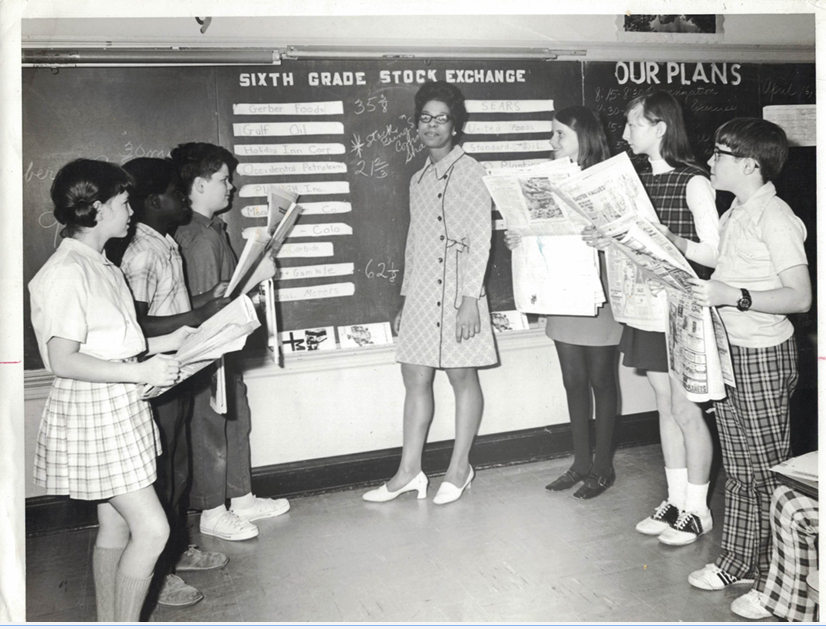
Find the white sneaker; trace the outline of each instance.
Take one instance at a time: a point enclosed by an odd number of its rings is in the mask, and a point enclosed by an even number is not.
[[[277,499],[254,497],[254,503],[252,507],[243,509],[231,507],[230,511],[249,522],[261,519],[277,516],[287,512],[290,508],[289,500],[282,498]]]
[[[753,584],[755,580],[748,578],[739,578],[724,571],[712,563],[705,566],[701,569],[693,572],[689,575],[688,580],[691,585],[700,589],[711,591],[721,590],[731,585],[736,585]]]
[[[664,500],[655,510],[652,516],[650,516],[639,522],[635,527],[636,531],[646,535],[659,536],[673,524],[677,521],[680,513],[678,508]]]
[[[658,538],[661,543],[673,546],[681,546],[690,544],[697,540],[699,536],[709,532],[713,526],[712,516],[709,509],[705,515],[701,515],[685,511],[681,513],[676,522],[663,532]]]
[[[759,620],[773,617],[773,615],[764,605],[764,598],[762,594],[756,590],[753,589],[734,600],[731,605],[731,611],[741,617],[752,620]]]
[[[220,516],[213,518],[204,518],[203,513],[200,522],[200,532],[204,535],[216,537],[229,541],[238,541],[250,539],[258,536],[259,532],[258,527],[247,520],[230,511],[223,511]]]

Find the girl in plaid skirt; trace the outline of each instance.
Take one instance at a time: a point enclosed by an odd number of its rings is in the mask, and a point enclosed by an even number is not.
[[[667,498],[635,527],[638,532],[659,537],[659,542],[670,545],[687,545],[712,529],[713,523],[707,500],[713,448],[711,436],[700,406],[688,399],[680,387],[669,375],[664,322],[661,326],[643,330],[625,325],[619,347],[624,354],[623,365],[644,370],[655,393],[667,483]],[[688,139],[680,105],[668,92],[656,91],[633,99],[626,108],[626,125],[622,136],[634,154],[647,156],[648,166],[639,176],[656,210],[663,231],[687,258],[707,267],[714,267],[719,244],[718,217],[714,192],[707,173],[694,158]],[[701,277],[708,277],[708,270],[698,266],[694,268]],[[664,299],[666,295],[651,293],[650,300]]]
[[[163,386],[175,384],[179,376],[179,363],[161,352],[174,351],[193,330],[185,327],[167,335],[145,340],[137,323],[132,298],[121,272],[102,253],[108,239],[125,236],[132,212],[128,204],[129,175],[118,166],[100,161],[80,159],[65,165],[57,174],[51,190],[55,217],[64,227],[59,248],[30,282],[32,320],[44,366],[56,375],[41,420],[35,457],[35,483],[46,488],[49,493],[98,502],[99,529],[93,556],[98,622],[138,621],[156,560],[168,537],[168,522],[152,486],[156,476],[155,460],[159,452],[158,434],[148,404],[140,398],[139,382]],[[156,355],[142,363],[136,358],[145,351]]]

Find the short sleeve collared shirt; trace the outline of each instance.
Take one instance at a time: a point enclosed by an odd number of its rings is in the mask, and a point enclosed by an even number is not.
[[[58,337],[80,343],[80,353],[106,360],[120,360],[136,356],[146,350],[146,342],[137,320],[132,296],[121,271],[102,254],[76,239],[66,238],[29,284],[31,300],[31,317],[39,348],[46,369],[51,370],[47,346],[49,340]]]
[[[192,296],[200,295],[210,290],[221,281],[229,281],[237,263],[237,259],[230,245],[226,231],[226,224],[218,217],[208,218],[194,211],[190,223],[181,226],[176,230],[175,238],[181,249],[189,291]]]
[[[721,281],[738,288],[761,291],[783,288],[778,274],[795,266],[808,264],[804,248],[807,232],[804,224],[784,201],[777,197],[774,185],[770,182],[761,187],[744,205],[735,201],[732,206],[721,218],[721,237],[719,258],[712,279]],[[763,313],[750,310],[743,313],[733,307],[722,307],[720,311],[731,343],[739,346],[754,348],[776,346],[793,335],[793,326],[785,315]]]
[[[154,229],[142,223],[138,223],[134,237],[123,256],[121,267],[135,300],[149,304],[148,315],[153,316],[167,316],[190,312],[191,306],[183,271],[183,265],[178,245],[169,234],[163,235]]]

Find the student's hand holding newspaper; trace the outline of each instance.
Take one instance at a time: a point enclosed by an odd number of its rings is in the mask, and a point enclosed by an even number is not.
[[[584,228],[582,232],[582,240],[588,245],[604,251],[608,248],[611,243],[611,239],[606,236],[595,227],[589,225]]]
[[[521,235],[510,230],[505,230],[505,243],[509,250],[512,250],[520,246],[522,240]]]
[[[226,290],[229,285],[229,281],[221,281],[211,290],[213,299],[221,298],[225,296]]]
[[[149,359],[138,364],[140,371],[140,381],[152,386],[170,387],[176,383],[180,374],[180,365],[179,361],[172,357],[164,354],[156,354]]]
[[[708,307],[730,305],[736,304],[741,295],[738,289],[727,284],[716,280],[711,280],[707,281],[696,278],[689,278],[688,281],[693,286],[692,290],[693,296],[699,305]]]
[[[186,339],[197,331],[197,328],[189,326],[183,326],[169,334],[172,349],[176,351]]]

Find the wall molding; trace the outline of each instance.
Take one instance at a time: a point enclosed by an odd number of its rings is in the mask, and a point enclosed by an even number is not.
[[[382,450],[260,467],[252,470],[253,491],[259,496],[280,497],[305,496],[366,486],[384,481],[395,473],[401,452],[401,447]],[[473,465],[478,469],[513,465],[564,457],[572,454],[570,423],[476,437],[471,457]],[[26,499],[26,537],[33,537],[70,530],[90,528],[97,525],[96,503],[69,499],[64,496],[40,496]],[[618,417],[614,443],[620,448],[659,443],[658,415],[655,411]],[[442,475],[447,468],[453,444],[452,440],[432,443],[426,445],[422,467],[428,475]]]

